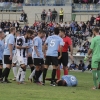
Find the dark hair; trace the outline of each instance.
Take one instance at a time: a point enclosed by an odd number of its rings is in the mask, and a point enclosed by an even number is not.
[[[58,82],[58,86],[63,86],[63,80],[61,80]]]
[[[97,27],[92,30],[95,31],[97,33],[99,33],[99,27],[98,29]]]
[[[4,33],[2,32],[4,31],[0,31],[0,34]]]
[[[63,28],[60,29],[61,32],[65,33],[65,29]]]
[[[33,32],[32,30],[29,30],[25,33],[27,34],[31,34],[32,36]]]
[[[57,36],[59,33],[59,28],[55,28],[54,31],[54,32]]]

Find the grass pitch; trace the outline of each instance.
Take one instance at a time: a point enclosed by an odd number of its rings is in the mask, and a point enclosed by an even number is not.
[[[59,86],[53,87],[49,86],[50,82],[46,82],[46,85],[45,86],[41,86],[33,83],[28,82],[27,79],[30,73],[30,70],[27,70],[26,80],[27,84],[19,85],[17,85],[17,83],[12,81],[12,83],[10,84],[4,84],[0,83],[0,100],[99,100],[100,94],[100,90],[92,90],[91,88],[93,87],[92,74],[90,73],[84,72],[86,73],[78,72],[69,72],[69,74],[74,75],[77,77],[78,81],[78,86],[76,87],[57,87]],[[48,73],[47,77],[50,77],[51,75],[51,71],[48,71]],[[10,77],[8,78],[13,78],[13,75],[11,70]]]

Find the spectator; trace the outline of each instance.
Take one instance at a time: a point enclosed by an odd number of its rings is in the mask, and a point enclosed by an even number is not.
[[[42,11],[41,18],[44,22],[46,18],[46,13],[45,9]]]
[[[16,29],[20,28],[19,27],[19,24],[16,20],[15,25]]]
[[[78,67],[78,70],[84,70],[85,65],[81,59],[80,62],[80,63]]]
[[[91,27],[94,23],[95,18],[96,19],[92,14],[90,21]]]
[[[51,14],[51,9],[49,9],[47,13],[47,22],[50,22],[51,20],[52,12]]]
[[[3,30],[5,26],[5,24],[2,19],[1,24],[2,25],[0,25]]]
[[[89,61],[89,66],[88,64],[87,69],[91,71],[92,70],[91,67],[91,61]]]
[[[24,22],[22,21],[27,22],[27,14],[23,11],[20,17],[20,21],[22,22]]]
[[[59,22],[63,22],[64,12],[64,11],[62,7],[59,13]]]
[[[76,64],[74,62],[74,60],[70,66],[71,71],[72,70],[76,70]]]
[[[52,12],[52,21],[54,21],[54,23],[57,16],[57,12],[54,7],[54,10]]]

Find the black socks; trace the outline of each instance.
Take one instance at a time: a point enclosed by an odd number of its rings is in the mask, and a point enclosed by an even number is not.
[[[52,78],[51,83],[52,85],[54,81],[55,82],[56,70],[57,69],[53,69],[52,74]]]
[[[43,73],[43,82],[45,85],[45,80],[47,72],[47,70],[48,69],[44,68]]]
[[[0,69],[0,79],[2,75],[2,69]]]

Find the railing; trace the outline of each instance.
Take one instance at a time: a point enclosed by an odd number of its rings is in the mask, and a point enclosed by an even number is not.
[[[90,14],[86,13],[88,14],[84,13],[76,13],[78,14],[74,13],[64,13],[63,23],[64,22],[69,22],[73,20],[79,22],[83,21],[86,22],[89,20],[90,20],[91,16],[92,15],[94,15],[95,18],[96,16],[97,18],[98,14],[91,14],[93,13]],[[35,20],[38,21],[42,21],[41,14],[42,13],[36,13],[35,16]],[[59,13],[56,18],[55,22],[59,22]],[[46,23],[48,21],[46,16],[45,21]],[[52,20],[52,17],[51,18]]]
[[[25,6],[64,6],[68,4],[71,4],[72,2],[72,0],[25,0]]]
[[[72,20],[71,13],[64,13],[63,22],[69,21],[68,22]],[[42,13],[36,13],[35,16],[35,20],[38,21],[42,21],[41,14]],[[59,14],[57,14],[57,16],[55,20],[57,22],[59,22]],[[47,20],[47,16],[45,20],[46,22]],[[52,15],[51,18],[52,20]]]
[[[73,4],[72,7],[72,11],[75,12],[100,12],[100,4]]]
[[[23,4],[14,3],[10,2],[0,2],[0,10],[3,11],[22,11],[23,9]]]

